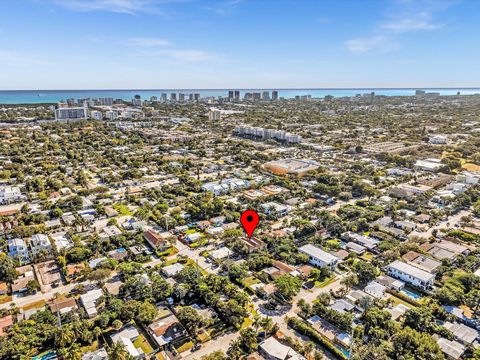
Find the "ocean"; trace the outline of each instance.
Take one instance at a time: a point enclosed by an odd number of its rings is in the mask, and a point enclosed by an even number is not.
[[[115,99],[130,100],[137,94],[148,100],[152,96],[157,96],[159,99],[161,93],[167,93],[169,99],[171,92],[188,94],[191,93],[199,93],[202,98],[209,97],[228,96],[228,91],[232,89],[133,89],[129,90],[18,90],[14,91],[6,90],[0,90],[0,104],[25,104],[54,103],[71,98],[77,99],[90,98],[106,98],[111,97]],[[241,91],[241,97],[247,92],[257,92],[277,90],[279,93],[279,97],[288,98],[293,98],[297,95],[310,95],[315,98],[322,98],[327,95],[331,95],[336,97],[353,96],[366,93],[375,92],[376,95],[393,96],[411,96],[415,94],[415,88],[349,88],[341,89],[338,88],[334,89],[233,89]],[[480,88],[448,88],[432,89],[422,88],[428,92],[438,92],[442,95],[456,95],[458,91],[463,95],[480,94]]]

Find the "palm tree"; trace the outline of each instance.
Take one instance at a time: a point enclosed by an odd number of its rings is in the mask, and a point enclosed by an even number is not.
[[[107,352],[110,360],[129,360],[131,357],[125,348],[124,344],[123,344],[119,341],[112,343],[112,345],[107,348]]]
[[[265,316],[260,319],[260,324],[263,329],[267,332],[268,332],[272,329],[273,323],[273,321],[271,317]]]
[[[65,354],[63,355],[63,359],[68,360],[80,360],[82,359],[82,355],[83,353],[78,343],[73,343],[67,350]]]
[[[96,326],[93,330],[93,332],[96,342],[98,342],[99,337],[102,333],[102,329],[100,327]]]
[[[253,322],[252,324],[255,330],[255,332],[258,332],[258,330],[261,326],[261,317],[257,314],[256,313],[253,317]]]
[[[62,329],[57,329],[56,336],[56,342],[57,346],[62,347],[63,347],[67,344],[71,343],[74,339],[74,334],[72,330],[66,327]]]
[[[239,340],[232,340],[229,345],[229,347],[227,351],[227,356],[235,360],[236,360],[240,359],[243,354],[243,352],[241,348],[241,345]]]

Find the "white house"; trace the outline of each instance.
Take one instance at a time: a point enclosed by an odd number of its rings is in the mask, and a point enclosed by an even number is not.
[[[416,287],[420,288],[424,290],[428,290],[432,288],[434,281],[435,275],[425,271],[401,261],[397,260],[388,265],[388,275],[392,276]]]
[[[97,315],[96,302],[99,298],[103,296],[102,290],[100,289],[94,289],[80,296],[80,301],[86,312],[88,317],[91,318],[95,317]]]
[[[382,299],[385,295],[386,287],[379,283],[375,281],[370,281],[364,289],[365,292],[370,295],[378,299]]]
[[[44,234],[36,234],[31,237],[30,244],[31,251],[34,256],[42,251],[47,252],[47,253],[51,251],[52,247],[50,242],[48,236]]]
[[[301,252],[309,256],[309,262],[313,265],[318,267],[322,267],[327,266],[333,269],[340,262],[339,258],[331,254],[326,252],[319,248],[311,244],[307,244],[298,249]]]
[[[1,188],[0,191],[0,204],[7,204],[15,202],[19,202],[25,199],[25,196],[22,195],[19,188],[15,187],[7,186],[8,187]]]
[[[132,325],[128,325],[120,331],[116,333],[111,335],[110,337],[113,343],[117,343],[119,342],[124,345],[125,348],[131,357],[135,359],[139,359],[144,358],[145,354],[143,353],[142,349],[136,348],[133,343],[140,335],[137,329]]]
[[[294,360],[305,360],[305,358],[299,354],[292,348],[281,343],[274,337],[269,337],[262,342],[259,346],[259,350],[265,359],[270,360],[286,360],[290,359]]]
[[[28,262],[29,262],[29,254],[27,246],[24,240],[20,238],[16,238],[12,239],[7,240],[8,251],[9,256],[18,260],[23,263]]]

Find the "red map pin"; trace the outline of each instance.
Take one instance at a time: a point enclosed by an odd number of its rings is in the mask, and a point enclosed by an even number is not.
[[[259,216],[256,211],[252,210],[246,210],[241,214],[240,221],[244,229],[248,235],[248,237],[251,237],[259,222]]]

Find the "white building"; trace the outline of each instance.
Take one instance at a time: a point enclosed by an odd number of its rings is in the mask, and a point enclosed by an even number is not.
[[[447,138],[445,136],[441,135],[434,135],[429,138],[429,142],[432,144],[446,144],[447,142]]]
[[[0,189],[0,204],[7,204],[15,202],[19,202],[25,199],[25,196],[21,194],[21,190],[17,187],[13,187],[9,186]]]
[[[52,247],[50,242],[48,236],[44,234],[36,234],[31,237],[30,244],[31,251],[33,255],[35,255],[43,251],[47,253],[51,251]]]
[[[428,290],[432,288],[434,281],[435,275],[425,271],[401,261],[397,260],[388,265],[388,275],[392,276],[416,287],[420,288],[424,290]]]
[[[101,298],[103,294],[101,289],[94,289],[80,296],[80,301],[86,312],[88,317],[91,318],[95,317],[97,314],[96,304],[97,300]]]
[[[375,281],[370,281],[364,289],[365,292],[370,295],[378,299],[382,299],[384,296],[387,288],[381,284]]]
[[[289,133],[282,130],[277,130],[265,128],[244,126],[237,126],[234,131],[237,134],[241,136],[249,136],[259,138],[264,140],[271,139],[275,139],[280,141],[284,141],[290,143],[297,143],[301,142],[302,138],[300,135]]]
[[[456,177],[456,181],[462,183],[469,185],[475,185],[479,183],[480,179],[480,173],[478,172],[463,171],[463,172],[457,175]]]
[[[268,202],[260,205],[262,209],[264,214],[269,215],[272,211],[276,214],[281,217],[285,216],[291,211],[291,207],[287,205],[280,204],[276,202]]]
[[[324,251],[321,249],[311,244],[307,244],[299,248],[298,250],[303,253],[309,256],[309,262],[313,265],[319,267],[323,267],[327,266],[333,269],[340,261],[340,259],[333,255]]]
[[[259,350],[265,359],[270,360],[305,360],[305,358],[298,353],[292,348],[281,343],[274,337],[269,337],[262,342],[259,346]]]
[[[87,108],[83,107],[69,107],[67,108],[61,108],[55,109],[55,119],[58,120],[68,120],[87,119],[88,115],[87,114]]]
[[[29,262],[29,254],[27,246],[24,240],[20,238],[17,238],[13,239],[9,239],[7,242],[8,250],[8,254],[9,256],[18,260],[23,263],[28,262]]]
[[[140,335],[137,329],[132,325],[128,325],[120,331],[114,334],[110,335],[110,337],[113,343],[121,343],[129,354],[133,359],[142,359],[145,355],[141,348],[136,348],[133,343]]]
[[[444,166],[445,165],[441,163],[441,159],[428,158],[430,159],[418,160],[417,160],[414,166],[418,169],[428,171],[434,171],[438,170]]]
[[[103,115],[101,111],[93,110],[90,113],[90,118],[94,120],[101,120],[103,119]]]
[[[208,114],[208,117],[210,121],[217,121],[221,120],[221,110],[211,109]]]
[[[118,112],[113,110],[110,110],[106,112],[106,118],[109,120],[113,120],[117,119],[119,115],[118,116]]]

